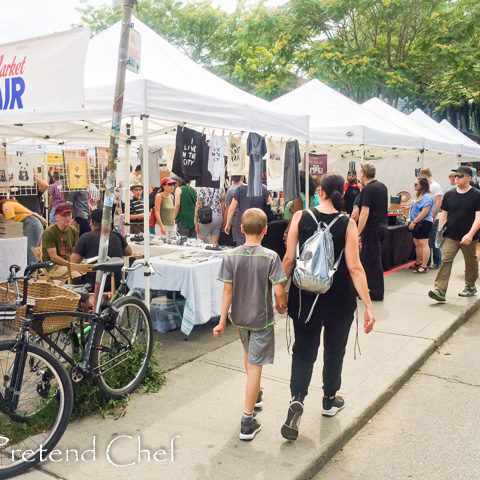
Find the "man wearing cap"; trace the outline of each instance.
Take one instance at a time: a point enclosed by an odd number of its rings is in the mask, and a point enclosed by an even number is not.
[[[357,196],[360,192],[360,188],[357,182],[357,175],[355,170],[349,170],[347,177],[347,181],[345,185],[344,196],[345,207],[345,211],[350,215],[352,214],[354,202]]]
[[[63,278],[67,275],[68,271],[67,265],[73,250],[78,241],[78,233],[76,228],[72,226],[72,209],[70,205],[66,204],[60,204],[56,206],[55,214],[56,224],[50,226],[43,232],[42,239],[42,261],[52,261],[56,264],[54,268],[49,271],[49,275],[53,278]]]
[[[144,219],[144,203],[142,198],[143,188],[142,184],[135,183],[130,186],[130,189],[134,197],[130,201],[130,233],[135,234],[142,233],[144,229],[143,227]]]
[[[475,284],[478,276],[478,262],[476,257],[477,233],[480,227],[480,191],[471,187],[470,182],[472,175],[471,167],[461,166],[455,170],[455,178],[456,188],[445,193],[441,206],[439,229],[446,225],[442,247],[442,262],[435,281],[434,289],[429,291],[428,296],[437,301],[444,302],[453,262],[458,250],[462,250],[465,263],[465,289],[457,295],[467,297],[474,296],[477,292]]]
[[[81,236],[70,257],[70,263],[79,263],[84,259],[92,258],[98,256],[103,211],[100,207],[92,211],[90,224],[92,232],[88,232]],[[131,248],[127,243],[124,237],[111,229],[109,239],[109,243],[107,255],[111,258],[116,257],[128,256],[132,253]],[[85,283],[90,283],[93,287],[95,283],[95,277],[95,272],[86,274]],[[120,273],[114,275],[118,287],[120,280]]]

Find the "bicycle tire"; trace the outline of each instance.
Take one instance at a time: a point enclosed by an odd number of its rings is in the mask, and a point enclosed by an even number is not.
[[[22,383],[22,387],[18,405],[14,413],[4,403],[5,390],[15,357],[13,350],[16,340],[0,341],[0,373],[4,381],[0,386],[0,430],[2,437],[2,443],[0,447],[0,479],[10,478],[24,472],[48,457],[63,435],[68,425],[73,405],[73,388],[67,371],[57,358],[40,346],[32,344],[28,344],[26,363]],[[27,409],[29,401],[33,408]],[[14,456],[19,450],[21,455]],[[26,456],[27,451],[33,452]],[[13,438],[16,443],[11,443]],[[42,441],[41,436],[45,437]],[[5,438],[8,442],[4,443]]]
[[[97,323],[93,344],[91,363],[94,382],[105,395],[115,398],[121,398],[135,390],[144,378],[151,358],[153,347],[153,324],[148,310],[142,301],[132,296],[128,296],[118,299],[112,306],[120,310],[113,330],[108,331],[103,323]],[[132,348],[128,346],[124,334],[129,339]],[[117,363],[112,363],[117,359]]]

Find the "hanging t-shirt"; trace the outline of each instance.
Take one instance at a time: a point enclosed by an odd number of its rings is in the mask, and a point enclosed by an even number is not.
[[[210,148],[208,144],[205,142],[202,154],[203,156],[203,169],[201,177],[195,180],[195,184],[197,187],[220,188],[220,179],[216,181],[212,180],[212,176],[208,168],[208,164],[209,152]]]
[[[204,137],[201,133],[186,127],[177,126],[176,147],[172,168],[172,172],[177,175],[188,180],[202,177],[205,142]]]
[[[209,149],[208,166],[208,170],[212,177],[212,181],[218,181],[223,173],[224,167],[225,143],[225,139],[221,136],[213,135],[210,140]]]
[[[301,161],[301,158],[298,141],[287,141],[285,148],[284,171],[283,185],[284,197],[286,203],[297,198],[300,198],[300,188],[299,165]]]
[[[252,132],[248,134],[247,143],[247,152],[250,157],[248,183],[248,196],[253,197],[258,197],[262,195],[262,184],[263,162],[263,158],[267,151],[266,143],[264,138],[258,134]]]
[[[235,175],[246,175],[245,154],[245,150],[242,144],[242,135],[238,136],[230,135],[228,141],[227,155],[228,157],[228,169],[230,176]]]
[[[267,147],[267,189],[276,191],[283,190],[283,178],[285,143],[283,142],[276,142],[268,139],[266,143]]]

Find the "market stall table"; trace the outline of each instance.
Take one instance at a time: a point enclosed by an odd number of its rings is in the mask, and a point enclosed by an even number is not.
[[[9,270],[10,266],[15,264],[21,267],[19,274],[22,274],[27,265],[27,237],[22,237],[20,238],[0,238],[0,281],[6,281],[10,273]]]
[[[181,245],[177,245],[165,243],[161,245],[150,245],[149,250],[151,257],[159,256],[175,252],[190,251],[194,251],[199,250],[199,247],[194,247]],[[128,242],[128,244],[132,250],[132,255],[144,255],[144,247],[143,243]]]
[[[398,266],[403,265],[412,260],[414,247],[412,234],[407,225],[393,225],[386,228],[388,228],[386,236],[382,244],[382,258],[383,270],[387,271]]]
[[[213,317],[220,315],[223,284],[216,279],[220,268],[222,258],[214,256],[198,263],[182,263],[157,257],[149,259],[155,272],[150,278],[150,288],[154,290],[166,290],[179,291],[185,298],[185,306],[182,319],[181,330],[184,334],[189,335],[194,326],[206,323]],[[144,272],[140,269],[129,274],[127,284],[129,288],[143,289],[145,284]]]

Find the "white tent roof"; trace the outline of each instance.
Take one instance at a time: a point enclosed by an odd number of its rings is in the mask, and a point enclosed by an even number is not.
[[[445,153],[461,154],[461,148],[459,143],[451,140],[442,132],[439,133],[417,121],[377,98],[372,98],[361,105],[366,109],[391,122],[393,122],[407,131],[422,137],[423,141],[423,148],[434,151]]]
[[[316,143],[342,145],[360,144],[388,147],[422,148],[422,140],[414,133],[410,133],[378,116],[365,110],[355,102],[319,81],[314,79],[300,87],[276,99],[272,103],[292,113],[298,113],[310,116],[310,140]]]
[[[165,127],[183,122],[193,125],[239,131],[254,131],[260,134],[267,134],[304,140],[308,138],[308,117],[288,114],[264,100],[241,90],[210,72],[190,59],[133,16],[134,30],[140,32],[142,40],[140,74],[127,71],[122,118],[146,114],[163,121]],[[85,110],[28,116],[22,119],[23,124],[37,123],[30,130],[37,132],[42,130],[40,123],[49,122],[50,126],[44,129],[51,138],[66,129],[64,122],[83,121],[89,124],[101,124],[111,120],[116,74],[121,21],[94,37],[90,42],[85,67]]]
[[[420,109],[417,109],[409,115],[413,119],[442,133],[453,142],[460,142],[461,146],[461,155],[467,157],[480,158],[480,145],[477,144],[454,127],[446,120],[442,121],[442,123],[438,123]]]

